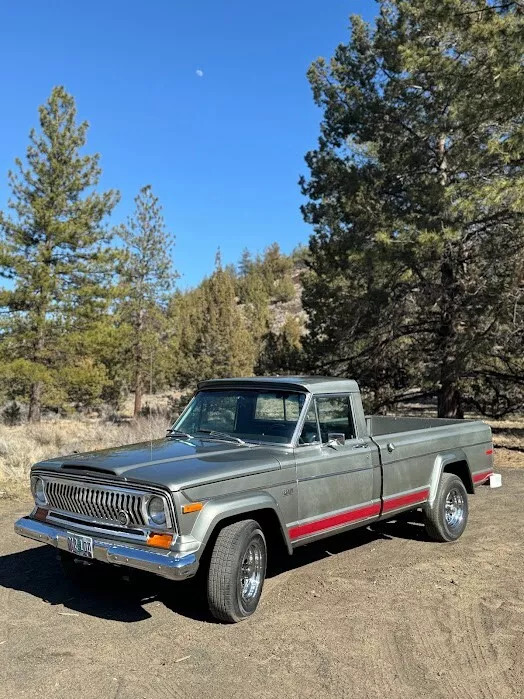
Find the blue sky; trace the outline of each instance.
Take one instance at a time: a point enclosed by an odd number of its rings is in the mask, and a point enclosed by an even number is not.
[[[0,10],[0,58],[4,99],[0,135],[0,208],[5,206],[8,195],[7,172],[16,156],[24,156],[30,128],[37,125],[37,109],[54,85],[62,84],[75,96],[80,118],[89,120],[88,152],[100,152],[103,171],[101,186],[119,188],[123,197],[111,220],[116,224],[133,210],[133,198],[141,186],[150,183],[162,203],[167,226],[177,235],[173,262],[181,274],[180,287],[193,286],[212,271],[218,245],[225,263],[237,261],[244,247],[258,252],[275,240],[287,252],[308,239],[311,230],[302,220],[299,207],[303,199],[297,183],[300,174],[307,174],[303,156],[316,143],[321,112],[314,106],[305,73],[311,61],[320,55],[330,56],[337,44],[348,39],[348,16],[354,12],[371,21],[377,9],[373,0],[284,0],[255,3],[244,0],[204,0],[197,2],[174,0],[93,0],[83,3],[60,0],[4,2]]]

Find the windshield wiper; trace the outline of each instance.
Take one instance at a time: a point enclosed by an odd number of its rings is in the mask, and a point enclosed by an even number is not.
[[[168,429],[167,432],[166,436],[168,437],[183,438],[191,438],[192,436],[190,434],[180,430],[174,429]]]
[[[246,442],[240,438],[225,432],[215,431],[217,430],[203,429],[199,429],[196,433],[202,433],[208,435],[212,437],[220,438],[228,440],[233,441],[239,444],[246,445]]]

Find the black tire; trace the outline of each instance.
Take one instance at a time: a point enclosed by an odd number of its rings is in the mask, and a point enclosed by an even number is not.
[[[212,551],[207,580],[207,597],[210,610],[214,617],[221,621],[232,623],[240,621],[250,616],[256,609],[261,595],[266,573],[267,559],[266,541],[260,525],[254,520],[242,520],[226,526],[219,532]]]
[[[436,497],[432,507],[424,511],[426,531],[429,537],[440,542],[452,542],[458,539],[466,528],[468,516],[468,497],[466,489],[461,479],[453,473],[442,473]]]

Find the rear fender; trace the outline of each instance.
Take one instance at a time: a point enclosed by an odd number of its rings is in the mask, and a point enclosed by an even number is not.
[[[428,501],[428,505],[432,507],[435,500],[442,473],[443,473],[447,465],[459,462],[465,462],[468,466],[469,476],[471,480],[471,473],[468,461],[466,455],[462,449],[456,449],[451,452],[446,452],[437,456],[435,460],[430,483],[430,489]]]

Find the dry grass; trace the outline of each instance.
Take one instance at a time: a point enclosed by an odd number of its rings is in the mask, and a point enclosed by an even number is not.
[[[512,451],[502,448],[495,450],[495,471],[497,471],[501,468],[520,468],[524,469],[524,451]]]
[[[167,418],[153,417],[152,419],[142,418],[118,424],[105,422],[98,420],[59,420],[46,422],[36,425],[26,425],[11,427],[0,425],[0,491],[9,494],[20,494],[29,487],[27,475],[32,464],[46,458],[80,452],[139,442],[164,436],[168,423]]]
[[[172,391],[153,394],[144,394],[142,400],[142,404],[144,408],[150,408],[154,414],[168,414],[172,408],[172,401],[181,397],[180,396],[186,393],[185,391]],[[133,415],[134,399],[134,395],[130,394],[125,401],[119,412],[124,418],[131,418]]]
[[[524,416],[516,417],[510,420],[485,420],[491,426],[493,434],[493,442],[495,446],[495,469],[504,468],[524,468]]]
[[[28,491],[28,472],[32,464],[46,458],[80,452],[139,442],[163,436],[168,425],[167,418],[153,417],[150,422],[147,418],[130,420],[120,424],[109,423],[98,420],[60,420],[45,422],[38,425],[26,425],[14,427],[0,426],[0,492],[11,495],[19,495]],[[524,468],[524,418],[501,421],[489,421],[493,431],[495,447],[495,467]]]
[[[491,426],[493,433],[493,438],[494,442],[497,446],[516,447],[524,451],[524,416],[510,420],[485,420]]]

